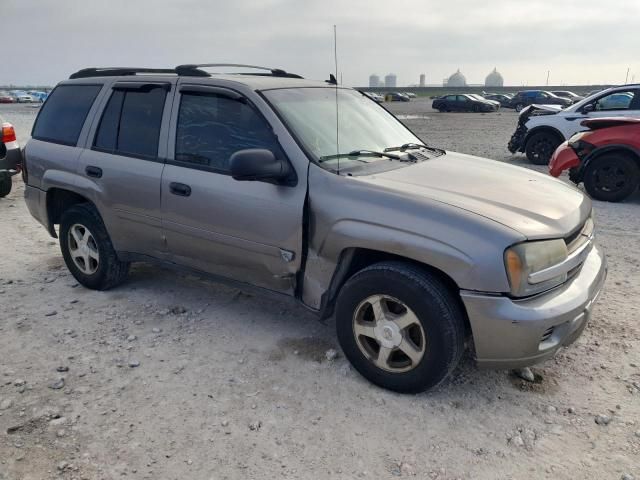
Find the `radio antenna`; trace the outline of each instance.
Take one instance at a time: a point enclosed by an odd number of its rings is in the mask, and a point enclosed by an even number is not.
[[[339,132],[339,120],[338,97],[338,85],[337,81],[338,75],[337,43],[337,28],[335,24],[333,25],[334,35],[334,56],[335,74],[334,78],[335,86],[335,92],[336,114],[336,143],[337,165],[337,174],[340,175],[340,165]]]

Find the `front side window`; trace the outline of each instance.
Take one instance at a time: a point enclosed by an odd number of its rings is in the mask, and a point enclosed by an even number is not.
[[[328,87],[294,88],[267,90],[264,94],[299,140],[323,167],[335,170],[339,161],[340,166],[356,168],[366,163],[389,160],[374,157],[358,158],[345,157],[338,160],[332,156],[346,154],[358,150],[382,151],[386,148],[396,147],[409,143],[423,143],[420,139],[414,135],[392,115],[376,103],[354,90]],[[336,103],[338,115],[336,119]]]
[[[157,157],[159,138],[166,93],[165,88],[153,88],[146,90],[114,90],[105,109],[95,138],[94,147],[99,150],[113,153],[152,159]]]
[[[229,172],[229,158],[237,151],[247,149],[270,149],[278,158],[283,156],[276,138],[269,124],[244,98],[232,98],[221,95],[196,93],[182,93],[176,133],[175,161],[196,165],[220,172]]]
[[[634,99],[637,95],[637,91],[631,90],[629,91],[620,91],[611,93],[599,99],[595,102],[595,110],[599,111],[608,110],[626,110],[630,109]]]
[[[81,131],[89,111],[102,87],[98,85],[60,85],[54,89],[41,109],[32,131],[32,135],[34,139],[69,145],[76,145]]]

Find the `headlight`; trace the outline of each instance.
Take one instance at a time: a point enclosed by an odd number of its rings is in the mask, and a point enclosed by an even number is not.
[[[593,151],[596,147],[592,144],[584,140],[587,138],[594,132],[590,131],[586,131],[582,132],[579,132],[573,135],[568,141],[568,145],[575,151],[577,156],[582,160]]]
[[[561,263],[567,259],[568,251],[564,240],[560,239],[540,241],[527,242],[512,246],[505,251],[504,260],[512,295],[519,297],[533,295],[552,288],[565,282],[567,278],[566,273],[540,283],[530,283],[529,279],[530,275]]]

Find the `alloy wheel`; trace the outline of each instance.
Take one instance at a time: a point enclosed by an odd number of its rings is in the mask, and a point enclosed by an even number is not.
[[[83,225],[79,224],[75,224],[68,230],[68,247],[70,255],[76,267],[83,273],[87,275],[92,275],[97,271],[100,259],[96,241],[89,229]]]
[[[365,357],[380,369],[394,373],[401,373],[409,371],[416,367],[422,359],[426,351],[426,336],[422,325],[412,310],[398,299],[385,295],[374,295],[367,298],[358,305],[353,316],[353,333],[358,347]]]

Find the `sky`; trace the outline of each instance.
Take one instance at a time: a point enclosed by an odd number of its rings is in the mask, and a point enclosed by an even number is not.
[[[334,69],[333,46],[333,25],[337,25],[338,71],[344,85],[367,86],[369,74],[396,73],[399,87],[418,83],[420,73],[426,74],[427,84],[439,84],[459,67],[470,84],[480,84],[495,66],[502,73],[506,85],[545,85],[548,71],[550,85],[623,84],[629,67],[628,80],[640,81],[640,37],[638,27],[640,0],[394,0],[171,0],[0,0],[0,36],[4,48],[0,71],[0,84],[26,84],[53,85],[78,69],[91,66],[127,66],[170,67],[185,63],[246,63],[281,68],[313,79],[326,79]]]

